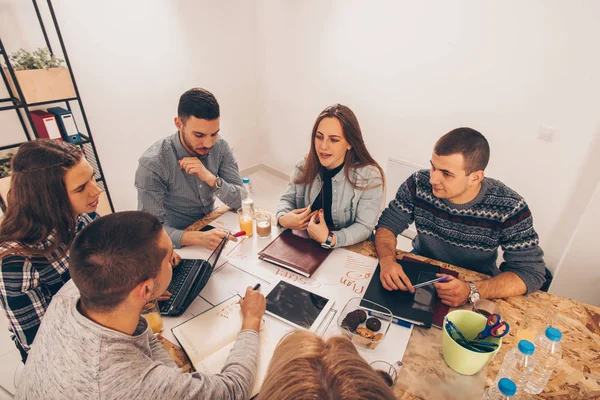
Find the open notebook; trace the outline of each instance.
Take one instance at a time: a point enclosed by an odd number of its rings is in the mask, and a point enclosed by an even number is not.
[[[228,356],[242,325],[242,316],[239,302],[240,296],[236,295],[222,303],[187,321],[171,330],[192,363],[196,371],[211,374],[216,374],[220,373],[226,362]],[[292,328],[288,325],[272,318],[264,318],[261,328],[260,339],[259,359],[257,373],[252,391],[251,396],[258,394],[266,373],[267,368],[276,346],[281,338]]]

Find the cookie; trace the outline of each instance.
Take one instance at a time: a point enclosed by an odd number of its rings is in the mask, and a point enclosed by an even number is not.
[[[355,332],[355,331],[359,325],[359,321],[356,317],[349,314],[344,318],[344,319],[341,324],[341,327],[346,329],[351,332]]]
[[[350,313],[351,314],[355,315],[358,319],[360,324],[366,321],[367,319],[367,315],[365,311],[360,309],[357,309]]]
[[[357,329],[356,330],[357,335],[358,334],[364,338],[370,339],[374,336],[374,332],[367,328],[359,328]]]
[[[376,332],[380,330],[381,326],[381,321],[378,319],[374,317],[372,317],[366,320],[366,327],[374,332]]]

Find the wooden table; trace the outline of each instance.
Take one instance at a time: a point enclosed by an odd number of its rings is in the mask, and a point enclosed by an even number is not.
[[[539,291],[531,295],[495,300],[501,303],[503,319],[509,321],[513,329],[503,340],[503,345],[498,354],[481,373],[472,377],[462,376],[451,370],[444,362],[441,352],[441,330],[433,328],[429,329],[415,327],[403,359],[404,365],[400,372],[395,391],[398,399],[480,398],[484,387],[491,385],[498,372],[506,352],[516,346],[514,334],[518,329],[526,309],[541,309],[553,311],[557,316],[555,325],[563,334],[562,344],[563,355],[548,385],[542,394],[529,398],[542,399],[600,399],[600,308],[548,293]],[[411,254],[412,257],[459,272],[459,278],[467,281],[485,279],[487,276],[451,265]],[[184,371],[189,371],[191,367],[189,361],[177,347],[166,340],[162,339],[172,357]],[[198,230],[227,212],[227,208],[222,206],[186,229]],[[372,242],[366,241],[346,249],[371,257],[377,256]],[[407,253],[397,250],[397,256],[401,258]]]

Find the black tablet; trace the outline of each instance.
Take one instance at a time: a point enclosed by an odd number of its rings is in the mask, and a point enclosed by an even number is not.
[[[294,326],[298,328],[305,329],[313,332],[318,328],[333,305],[334,301],[321,296],[294,285],[285,281],[279,281],[268,294],[266,297],[266,312],[270,315]]]

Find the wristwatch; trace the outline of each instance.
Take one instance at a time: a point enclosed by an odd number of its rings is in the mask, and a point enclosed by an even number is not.
[[[329,232],[328,236],[325,242],[320,244],[322,245],[321,246],[326,249],[330,249],[332,248],[331,244],[333,240],[333,236],[334,236],[332,232]]]
[[[471,282],[467,282],[470,288],[470,292],[468,298],[468,302],[472,304],[473,304],[478,300],[482,297],[481,296],[475,284]]]
[[[215,181],[215,186],[214,184],[213,190],[217,190],[221,188],[222,186],[223,181],[222,178],[218,177],[217,177]]]

